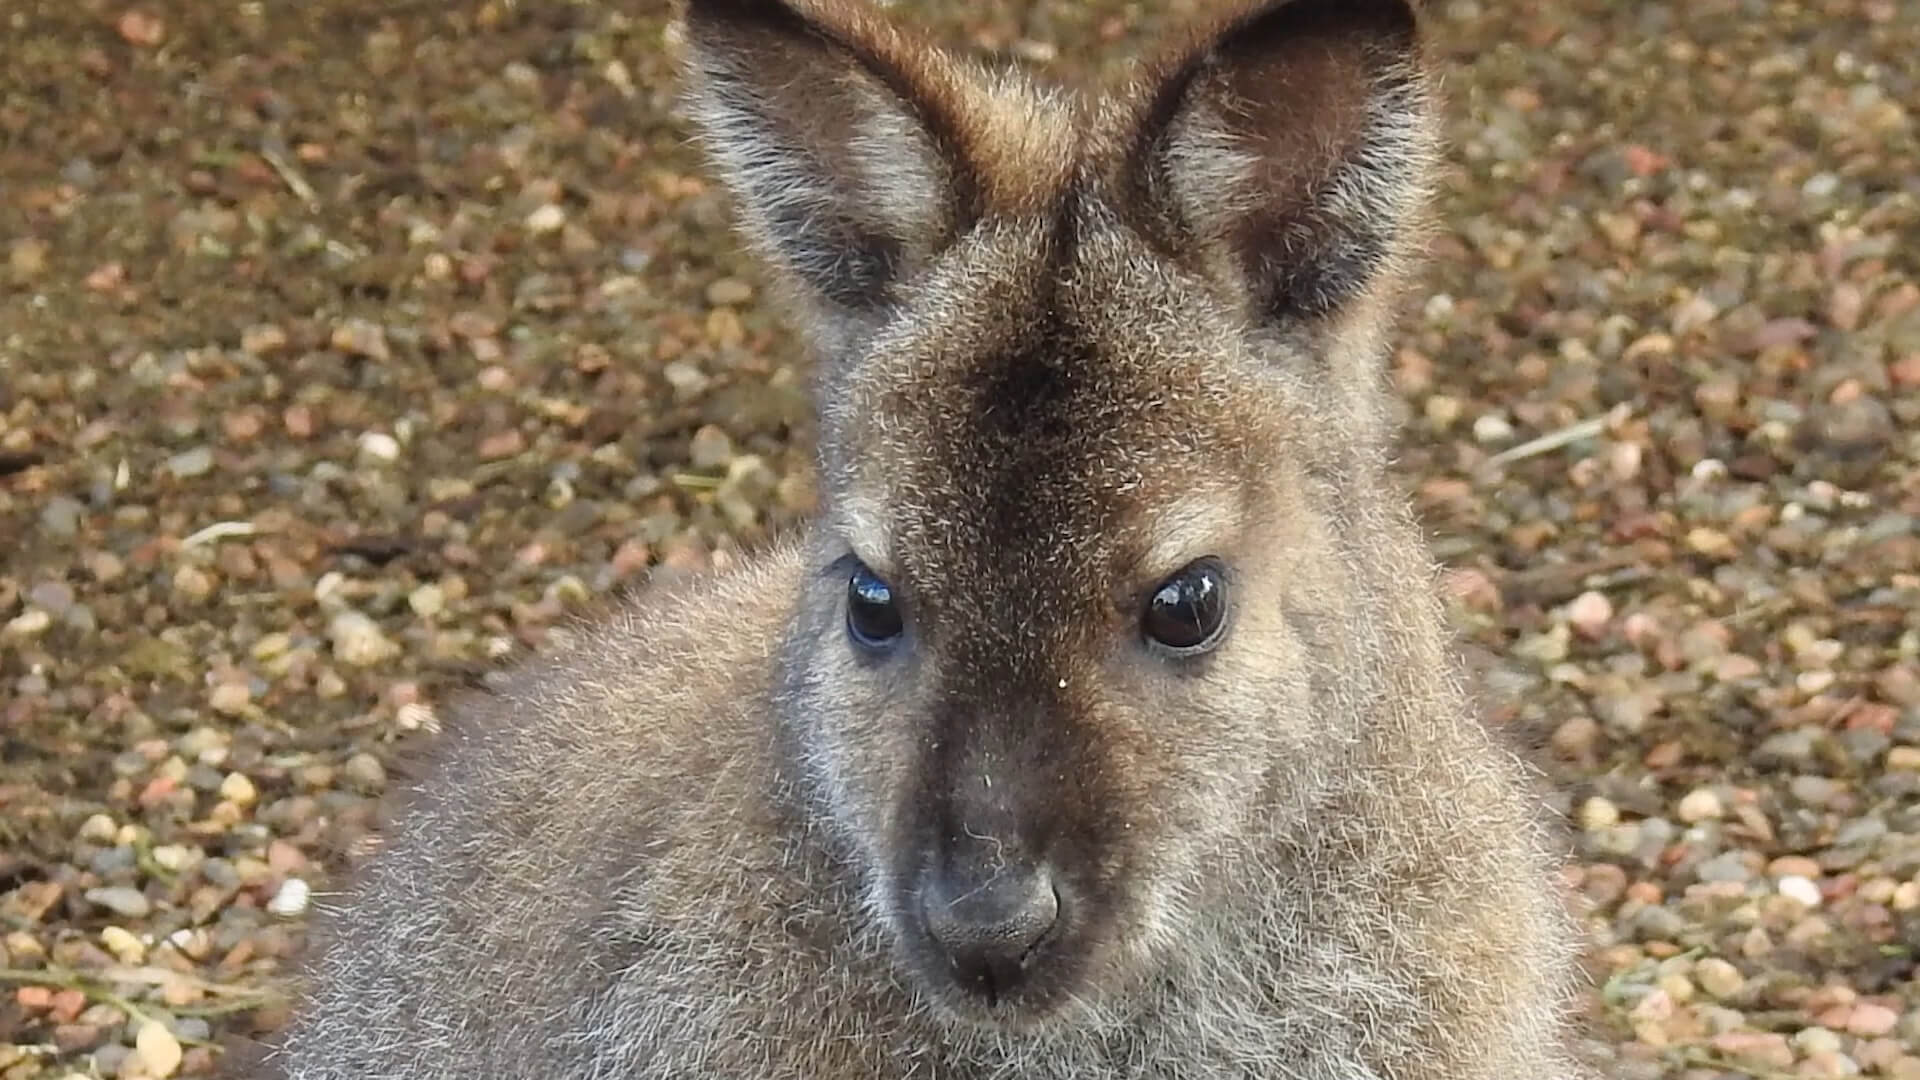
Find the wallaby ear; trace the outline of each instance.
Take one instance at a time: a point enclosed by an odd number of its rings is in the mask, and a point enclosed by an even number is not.
[[[692,120],[733,199],[743,236],[814,316],[815,330],[829,332],[885,304],[894,284],[937,253],[978,216],[976,185],[963,148],[970,82],[953,61],[930,45],[913,40],[845,0],[684,0],[681,25],[687,50],[688,98]]]
[[[1205,262],[1214,274],[1243,292],[1252,316],[1259,321],[1311,320],[1337,312],[1343,305],[1391,279],[1416,245],[1436,145],[1433,105],[1421,59],[1416,12],[1407,0],[1268,0],[1171,56],[1147,85],[1129,166],[1135,191],[1146,198],[1156,228],[1170,247]]]

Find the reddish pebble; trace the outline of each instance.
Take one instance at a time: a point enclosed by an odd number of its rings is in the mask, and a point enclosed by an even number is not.
[[[646,543],[637,539],[628,539],[616,550],[611,560],[612,572],[616,578],[623,579],[644,570],[650,562],[650,549]]]
[[[1590,640],[1597,640],[1605,635],[1613,616],[1613,607],[1610,600],[1602,593],[1588,590],[1580,595],[1567,606],[1567,618],[1575,632]]]
[[[149,49],[159,44],[165,38],[165,25],[158,17],[134,8],[122,14],[116,23],[116,28],[121,37],[130,44]]]
[[[1913,352],[1903,356],[1889,365],[1889,374],[1895,384],[1908,387],[1920,386],[1920,352]]]
[[[278,874],[287,875],[296,873],[306,866],[307,860],[303,853],[293,845],[284,840],[275,840],[268,846],[267,859],[269,867]]]
[[[151,807],[165,800],[177,787],[177,781],[170,776],[157,776],[147,783],[138,796],[138,802],[144,807]]]
[[[85,279],[86,287],[94,291],[108,291],[119,287],[125,281],[125,266],[118,262],[109,262],[101,265],[89,273]]]
[[[1894,1030],[1899,1018],[1895,1011],[1884,1006],[1867,1002],[1855,1004],[1845,1024],[1845,1029],[1853,1034],[1871,1038],[1885,1035]]]
[[[1445,589],[1469,610],[1488,613],[1501,611],[1502,600],[1500,591],[1496,583],[1482,571],[1472,568],[1456,568],[1446,572],[1443,580]]]
[[[1794,1055],[1786,1037],[1777,1033],[1734,1030],[1722,1033],[1713,1037],[1710,1044],[1714,1050],[1738,1060],[1785,1069],[1793,1065]]]
[[[478,447],[478,456],[484,460],[496,460],[516,455],[525,449],[525,439],[517,429],[510,429],[491,434],[482,439]]]
[[[1656,618],[1643,612],[1633,612],[1624,617],[1621,629],[1626,640],[1637,648],[1644,648],[1651,643],[1658,641],[1661,635],[1661,628]]]
[[[54,1019],[61,1023],[70,1023],[87,1007],[88,1001],[84,992],[76,989],[58,990],[53,996],[50,1005],[50,1012]]]
[[[1685,753],[1684,746],[1676,740],[1666,740],[1652,747],[1644,757],[1644,764],[1651,769],[1661,770],[1675,767],[1683,760]]]
[[[1670,160],[1663,155],[1647,147],[1637,144],[1630,144],[1622,149],[1622,157],[1628,168],[1638,177],[1648,177],[1666,168]]]
[[[1822,872],[1818,862],[1804,856],[1781,856],[1771,861],[1767,867],[1768,876],[1779,877],[1794,875],[1815,879],[1820,877]]]
[[[1869,730],[1884,735],[1891,735],[1900,711],[1886,704],[1875,702],[1858,702],[1847,711],[1845,725],[1848,730]]]
[[[283,424],[288,434],[295,438],[304,439],[312,436],[315,429],[312,411],[304,405],[295,405],[287,408],[283,414]]]

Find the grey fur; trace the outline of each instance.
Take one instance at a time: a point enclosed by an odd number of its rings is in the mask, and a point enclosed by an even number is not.
[[[727,573],[642,594],[575,646],[521,668],[501,692],[457,709],[428,772],[346,901],[319,921],[307,999],[262,1074],[294,1080],[693,1078],[808,1080],[1181,1077],[1310,1080],[1566,1080],[1580,1075],[1564,1052],[1574,935],[1555,884],[1555,842],[1525,771],[1470,714],[1420,536],[1385,466],[1380,360],[1391,302],[1410,272],[1432,152],[1431,98],[1398,4],[1304,0],[1234,13],[1107,98],[1087,100],[981,72],[912,40],[846,0],[694,0],[686,27],[692,110],[740,204],[743,232],[772,268],[819,355],[824,513],[806,533]],[[912,867],[934,803],[1010,857],[1050,857],[1086,884],[1085,923],[1050,997],[1004,1007],[969,1002],[915,954],[899,867]],[[1133,603],[1181,551],[1233,565],[1234,624],[1217,653],[1181,667],[1141,646]],[[907,653],[878,664],[855,653],[842,627],[848,554],[882,571],[906,599]],[[833,269],[834,243],[859,236],[858,274]],[[1279,236],[1287,266],[1235,245]],[[1279,280],[1313,282],[1311,301],[1272,293]]]

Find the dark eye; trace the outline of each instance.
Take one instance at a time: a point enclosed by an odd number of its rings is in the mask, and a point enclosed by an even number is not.
[[[847,600],[847,623],[849,632],[856,642],[868,648],[884,647],[900,634],[903,628],[902,618],[891,589],[884,581],[864,565],[858,565],[849,577]]]
[[[1206,558],[1191,563],[1166,579],[1152,592],[1142,619],[1143,632],[1150,640],[1178,653],[1189,654],[1204,651],[1217,645],[1222,635],[1227,611],[1225,571],[1216,559]]]

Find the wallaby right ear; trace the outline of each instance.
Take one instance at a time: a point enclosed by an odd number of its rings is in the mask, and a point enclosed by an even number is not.
[[[1148,85],[1131,163],[1135,183],[1168,228],[1166,246],[1209,261],[1223,282],[1243,290],[1250,315],[1262,322],[1312,322],[1339,310],[1407,262],[1405,250],[1415,244],[1435,153],[1435,106],[1421,54],[1419,4],[1411,0],[1253,0],[1246,9],[1169,57]]]
[[[963,146],[974,82],[935,47],[913,40],[844,0],[684,0],[683,17],[692,119],[734,200],[743,236],[814,315],[814,331],[832,333],[887,303],[893,284],[920,267],[979,216],[979,185]]]

